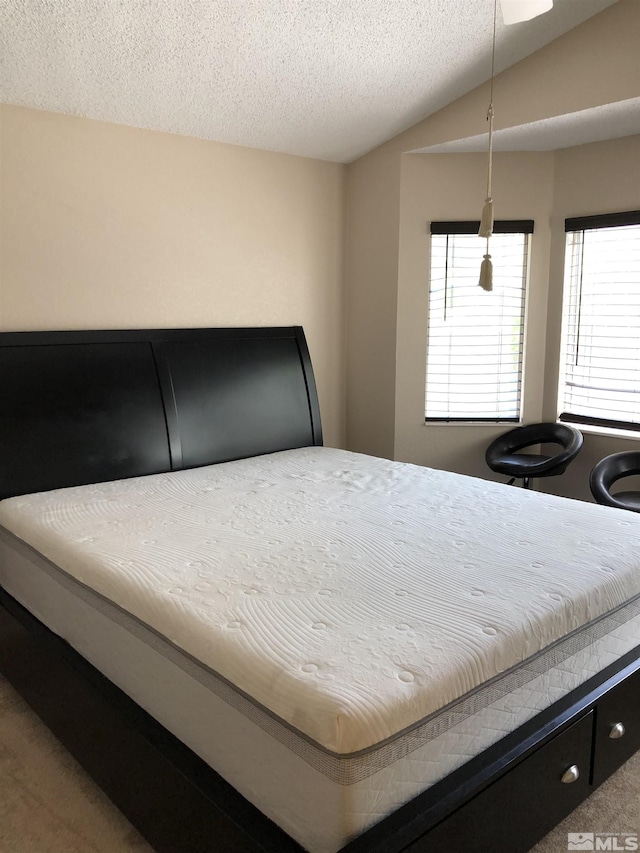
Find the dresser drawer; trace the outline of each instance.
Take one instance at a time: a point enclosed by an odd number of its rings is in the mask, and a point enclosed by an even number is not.
[[[594,775],[593,782],[596,787],[605,780],[635,752],[640,748],[640,672],[639,670],[614,688],[598,702],[596,713],[596,728],[594,758]]]
[[[439,850],[454,853],[523,853],[567,815],[591,792],[590,777],[594,714],[589,712],[499,779],[408,848],[406,853],[434,853]],[[573,782],[569,771],[574,766],[580,771]]]

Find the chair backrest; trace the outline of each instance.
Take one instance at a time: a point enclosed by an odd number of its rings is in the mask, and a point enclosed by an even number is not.
[[[610,491],[613,484],[621,478],[640,474],[640,451],[625,451],[608,455],[599,461],[593,468],[590,474],[590,488],[593,496],[598,503],[627,509],[625,503],[617,499]]]
[[[554,422],[542,422],[515,428],[503,434],[490,443],[485,454],[487,465],[494,471],[502,456],[513,454],[527,447],[540,444],[558,444],[561,449],[550,455],[548,459],[542,459],[530,473],[534,476],[544,476],[550,472],[561,474],[581,449],[583,441],[582,433],[577,429],[566,424]]]

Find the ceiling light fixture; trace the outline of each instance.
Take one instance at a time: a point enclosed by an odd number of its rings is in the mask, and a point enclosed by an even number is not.
[[[486,197],[481,219],[478,235],[486,239],[486,249],[480,269],[479,286],[488,291],[493,290],[493,268],[489,246],[489,241],[492,234],[494,217],[492,191],[493,129],[494,113],[493,102],[495,70],[496,26],[498,0],[494,0],[490,97],[487,119],[489,123],[487,189]],[[553,0],[500,0],[502,14],[505,25],[527,21],[550,10],[553,6]]]

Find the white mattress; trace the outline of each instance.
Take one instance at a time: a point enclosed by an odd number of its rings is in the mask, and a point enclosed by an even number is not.
[[[72,643],[304,845],[315,851],[333,850],[640,641],[637,603],[621,606],[640,592],[640,516],[445,473],[321,448],[311,448],[207,468],[16,498],[0,503],[0,523],[67,573],[62,575],[41,559],[38,570],[48,578],[28,585],[36,570],[15,569],[18,551],[2,561],[2,585]],[[128,651],[106,662],[104,644],[85,636],[91,593],[79,583],[118,603],[119,611],[93,595],[109,630],[123,636],[110,647]],[[204,685],[217,714],[234,713],[243,748],[213,745],[201,694]],[[215,757],[216,749],[244,756],[256,737],[265,760],[263,785],[255,757],[247,781],[230,756]],[[159,665],[184,682],[200,710],[172,709],[170,677],[157,674]],[[134,675],[121,671],[123,658],[132,661]],[[569,634],[545,656],[535,654]],[[67,603],[48,611],[67,589]],[[273,762],[277,756],[280,778],[274,787]],[[62,611],[71,599],[74,616]],[[240,690],[224,697],[230,683]]]

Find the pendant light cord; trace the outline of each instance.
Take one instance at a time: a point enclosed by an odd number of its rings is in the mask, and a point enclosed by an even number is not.
[[[487,182],[487,194],[481,217],[478,236],[486,238],[486,252],[480,268],[479,285],[486,291],[491,291],[493,287],[493,267],[490,252],[490,240],[493,230],[494,215],[492,193],[493,128],[493,121],[494,117],[493,104],[495,68],[496,34],[497,10],[497,0],[494,1],[492,52],[490,94],[490,101],[487,116],[489,123],[488,165]]]
[[[497,0],[494,0],[493,32],[492,43],[491,83],[490,84],[490,101],[487,116],[489,123],[488,171],[487,182],[487,200],[492,199],[492,167],[493,145],[493,122],[494,116],[493,105],[494,87],[495,65],[496,35],[497,5]]]

